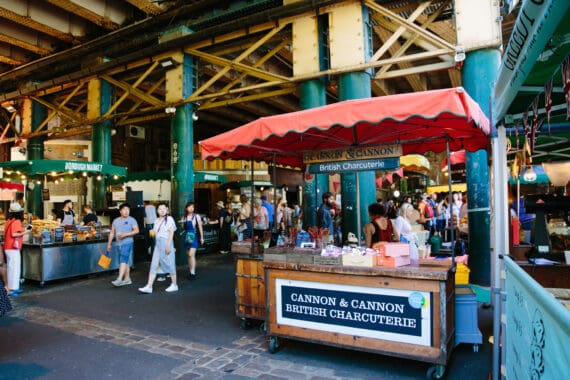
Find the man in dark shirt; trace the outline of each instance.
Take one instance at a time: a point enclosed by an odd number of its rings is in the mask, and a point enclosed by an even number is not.
[[[334,203],[334,195],[330,192],[325,192],[322,196],[323,203],[322,203],[317,212],[317,227],[322,228],[327,228],[330,234],[334,234],[334,228],[332,212],[331,211],[333,207]]]

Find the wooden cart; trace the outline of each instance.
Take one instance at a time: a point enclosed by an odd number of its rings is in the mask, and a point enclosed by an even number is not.
[[[236,304],[235,306],[236,314],[241,320],[241,327],[245,329],[253,326],[252,320],[265,321],[266,314],[265,299],[265,285],[262,261],[264,256],[250,255],[237,255],[236,259],[236,281],[235,294]],[[261,331],[265,329],[265,325],[263,322],[260,326]]]
[[[435,364],[428,369],[428,378],[442,378],[454,345],[454,274],[450,265],[432,264],[412,265],[398,268],[333,266],[280,262],[266,260],[263,262],[267,288],[267,331],[270,337],[269,350],[272,354],[279,348],[279,338],[288,338],[423,361]]]

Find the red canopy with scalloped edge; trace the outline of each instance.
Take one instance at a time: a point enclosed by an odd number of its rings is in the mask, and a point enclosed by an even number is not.
[[[429,151],[440,152],[446,149],[447,140],[452,151],[464,149],[471,151],[487,148],[490,131],[489,121],[478,105],[462,88],[454,88],[344,101],[329,105],[296,112],[260,118],[235,129],[200,142],[203,159],[212,160],[216,158],[265,161],[295,167],[303,167],[303,153],[309,151],[368,146],[396,143],[402,144],[403,154],[422,153]]]

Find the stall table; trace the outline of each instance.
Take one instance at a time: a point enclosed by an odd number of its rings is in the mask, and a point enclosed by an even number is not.
[[[265,286],[263,264],[263,256],[259,255],[236,255],[236,280],[235,295],[236,303],[235,308],[236,314],[241,320],[241,327],[245,329],[251,326],[251,320],[257,320],[264,321],[266,316],[265,297],[266,290]],[[264,323],[260,327],[264,329]]]
[[[107,240],[89,240],[73,242],[66,242],[46,244],[24,244],[22,250],[23,278],[31,280],[39,281],[42,286],[48,281],[107,271],[115,270],[119,268],[119,256],[118,251],[115,247],[115,242],[112,243],[112,248],[110,254],[112,260],[109,268],[105,269],[99,266],[98,262],[101,254],[106,252]],[[133,266],[131,254],[131,260],[129,265]]]
[[[428,362],[434,364],[428,371],[428,377],[441,378],[454,345],[454,306],[455,278],[451,264],[425,263],[396,268],[380,267],[358,267],[331,265],[318,265],[266,260],[262,261],[265,272],[268,315],[266,325],[270,338],[268,351],[275,352],[279,346],[279,338],[289,338]]]

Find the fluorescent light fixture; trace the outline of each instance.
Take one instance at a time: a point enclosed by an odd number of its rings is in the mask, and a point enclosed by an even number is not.
[[[164,69],[171,69],[176,67],[180,64],[177,61],[171,58],[164,58],[160,60],[159,61],[160,66]]]

